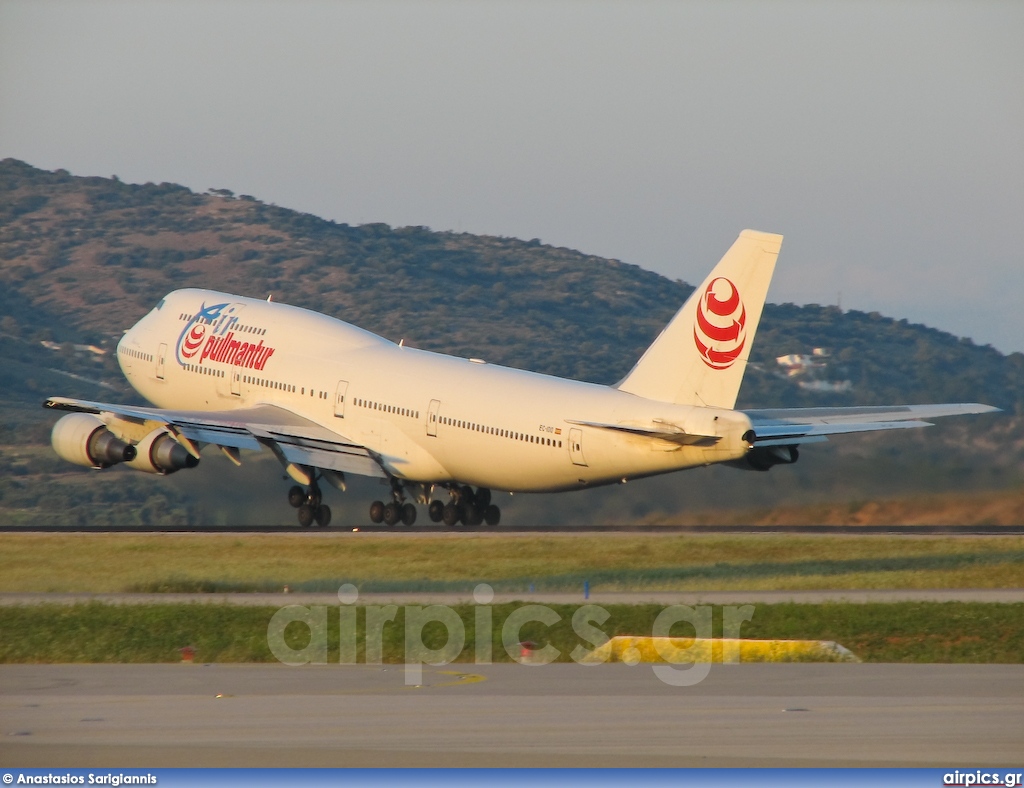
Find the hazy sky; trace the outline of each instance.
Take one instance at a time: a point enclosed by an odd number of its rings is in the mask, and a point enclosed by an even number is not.
[[[770,301],[834,303],[929,324],[1011,352],[1024,347],[1024,2],[568,2],[439,2],[115,2],[0,1],[0,153],[45,168],[145,182],[177,181],[199,191],[215,186],[348,223],[380,222],[519,237],[613,257],[693,283],[701,279],[745,226],[786,235]]]

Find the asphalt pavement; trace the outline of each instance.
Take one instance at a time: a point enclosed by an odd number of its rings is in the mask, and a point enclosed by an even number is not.
[[[334,665],[290,667],[279,664],[0,665],[0,765],[11,767],[350,766],[900,766],[1024,766],[1024,665],[774,664],[713,665],[705,679],[691,686],[675,686],[660,679],[651,665],[426,665],[419,679],[400,665]]]

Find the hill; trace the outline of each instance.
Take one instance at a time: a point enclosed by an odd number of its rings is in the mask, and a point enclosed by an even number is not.
[[[114,178],[79,177],[7,159],[0,162],[0,358],[1,444],[26,448],[19,460],[7,451],[1,492],[9,502],[48,498],[74,472],[30,448],[45,443],[52,416],[37,409],[42,396],[53,393],[125,401],[133,399],[109,353],[123,329],[137,320],[166,292],[182,286],[200,286],[293,303],[330,314],[406,344],[599,383],[611,383],[623,376],[693,289],[633,265],[530,241],[373,224],[352,227],[218,190],[200,194],[174,184],[125,184]],[[1005,486],[1024,478],[1024,354],[1006,355],[938,330],[878,315],[825,306],[767,305],[739,402],[745,407],[981,400],[1005,409],[1005,416],[952,423],[911,437],[857,438],[814,449],[815,464],[799,463],[783,482],[774,473],[742,481],[769,495],[834,494],[882,483],[886,490]],[[125,484],[166,496],[162,510],[187,519],[211,516],[189,492],[177,492],[174,480],[139,479]],[[719,474],[707,475],[680,499],[678,481],[639,484],[656,511],[714,492]],[[600,496],[568,506],[574,513],[592,511]],[[777,356],[801,356],[787,370],[778,365]],[[88,518],[99,503],[78,513]],[[28,518],[36,509],[18,506]]]

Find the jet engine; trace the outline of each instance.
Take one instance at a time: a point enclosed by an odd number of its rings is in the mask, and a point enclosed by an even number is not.
[[[109,430],[102,420],[93,415],[84,413],[73,413],[63,417],[54,425],[51,435],[51,442],[54,450],[62,459],[78,465],[95,468],[106,468],[118,463],[135,461],[137,454],[136,447],[120,439]]]
[[[744,470],[761,471],[768,471],[771,467],[781,464],[793,464],[800,458],[797,445],[784,445],[780,446],[754,447],[741,459],[729,462],[728,465]]]
[[[153,474],[167,475],[185,468],[195,468],[200,461],[193,456],[164,429],[157,429],[147,435],[135,447],[138,455],[127,464],[131,468]]]

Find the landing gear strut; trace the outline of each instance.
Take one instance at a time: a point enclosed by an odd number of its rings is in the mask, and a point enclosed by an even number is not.
[[[298,510],[298,518],[300,526],[309,528],[314,522],[321,527],[326,527],[331,521],[331,512],[330,507],[322,503],[322,495],[319,488],[314,479],[306,490],[297,485],[291,487],[288,493],[288,500],[290,505]]]

